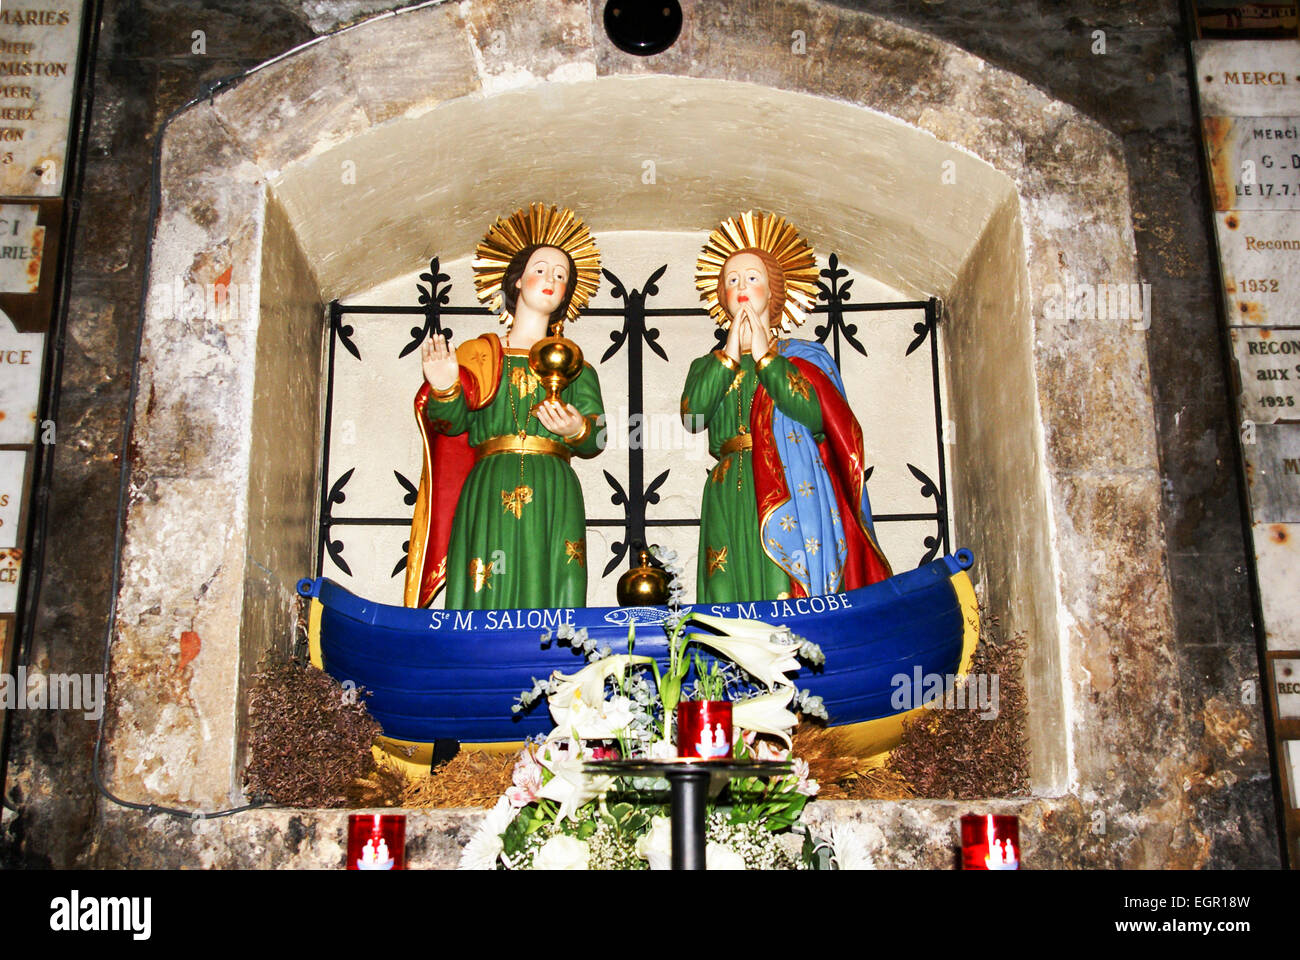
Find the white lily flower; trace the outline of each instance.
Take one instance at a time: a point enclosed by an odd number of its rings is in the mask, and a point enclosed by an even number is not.
[[[575,817],[578,810],[585,804],[599,797],[607,791],[615,778],[608,776],[591,776],[584,773],[580,742],[574,741],[577,747],[574,751],[560,751],[554,741],[547,743],[539,753],[539,760],[553,775],[537,795],[541,798],[557,801],[560,805],[556,821]]]
[[[651,663],[651,658],[643,656],[617,655],[594,662],[571,676],[555,672],[550,676],[555,691],[548,696],[548,705],[556,726],[555,734],[566,735],[573,727],[571,715],[581,705],[595,711],[595,716],[605,716],[605,708],[596,705],[604,703],[604,688],[609,677],[626,672],[633,664]],[[575,735],[596,739],[611,738],[613,734],[600,735],[579,732]],[[579,715],[588,722],[593,718],[591,712]]]
[[[787,709],[795,692],[792,686],[753,698],[732,702],[732,722],[734,728],[777,736],[785,742],[787,748],[792,748],[791,732],[798,723],[798,717]]]
[[[616,739],[630,727],[632,720],[631,701],[625,697],[616,696],[607,701],[598,701],[598,705],[593,706],[581,699],[575,699],[565,721],[565,727],[556,730],[584,740],[607,740]]]
[[[762,682],[770,689],[778,685],[789,685],[793,683],[786,675],[787,671],[794,672],[800,668],[797,658],[798,647],[777,642],[772,637],[778,628],[760,621],[735,618],[725,618],[696,613],[693,617],[695,621],[724,632],[725,636],[719,637],[707,633],[693,632],[690,636],[692,641],[708,646],[732,661],[747,673]]]

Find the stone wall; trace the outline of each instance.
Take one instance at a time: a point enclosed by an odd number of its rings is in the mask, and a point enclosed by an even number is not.
[[[1020,76],[1115,134],[1128,170],[1130,203],[1139,275],[1154,285],[1155,318],[1136,362],[1121,343],[1088,330],[1052,330],[1057,353],[1038,357],[1039,373],[1064,398],[1073,390],[1110,392],[1112,403],[1090,415],[1113,417],[1118,433],[1152,434],[1159,444],[1159,472],[1077,450],[1071,436],[1045,437],[1054,458],[1079,453],[1051,507],[1063,528],[1111,531],[1087,553],[1071,556],[1061,581],[1079,594],[1063,597],[1067,610],[1096,614],[1058,660],[1084,683],[1072,688],[1074,753],[1088,761],[1065,778],[1084,787],[1057,801],[1030,801],[1022,814],[1041,825],[1043,864],[1275,866],[1278,849],[1260,708],[1241,705],[1241,683],[1257,674],[1235,464],[1206,245],[1206,218],[1176,2],[1081,4],[1064,13],[1048,2],[1013,4],[998,24],[977,0],[951,0],[941,5],[879,2],[849,5],[944,39]],[[163,118],[207,82],[266,59],[372,7],[349,3],[245,4],[237,19],[217,4],[110,3],[100,37],[92,131],[79,233],[74,239],[74,279],[49,548],[32,661],[47,670],[98,671],[108,599],[121,423],[144,278],[151,153]],[[804,29],[811,56],[794,71],[806,88],[845,99],[891,104],[891,112],[959,143],[982,133],[952,127],[962,110],[946,110],[946,79],[930,42],[824,4],[686,3],[688,28],[677,48],[645,64],[629,63],[597,36],[592,56],[598,71],[720,76],[784,85],[781,68],[768,65],[775,40]],[[79,718],[33,714],[16,717],[5,817],[5,861],[49,865],[173,863],[128,852],[174,828],[100,803],[88,777],[93,728]],[[918,850],[888,859],[901,866],[931,858],[953,811],[925,806],[866,814],[875,822],[916,821]],[[195,668],[178,645],[148,654],[162,700],[186,702]],[[590,23],[580,4],[557,2],[556,36],[531,65],[544,75],[573,57],[574,25]],[[1067,135],[1006,145],[1039,150],[1023,158],[1027,168],[1088,169],[1078,138]],[[1094,596],[1096,568],[1146,563],[1153,551],[1164,556],[1144,591]],[[396,116],[413,90],[366,90],[370,123]],[[1133,376],[1104,383],[1074,383],[1080,351],[1090,351],[1104,370],[1129,369]],[[503,4],[471,5],[471,30],[525,21]],[[235,847],[214,853],[214,864],[304,863],[294,851],[261,859]],[[870,77],[831,67],[854,48],[874,59]],[[474,65],[485,86],[518,82],[505,67]],[[1107,31],[1107,53],[1092,54],[1094,28]],[[195,29],[205,30],[207,54],[190,54]],[[1089,832],[1099,810],[1111,825],[1106,833]],[[322,112],[348,121],[335,104],[319,103]],[[198,853],[179,851],[175,863],[198,863]],[[283,111],[264,118],[273,127],[289,122]],[[1147,770],[1132,748],[1154,752]],[[134,779],[160,772],[123,770]],[[1172,631],[1161,623],[1173,605]]]

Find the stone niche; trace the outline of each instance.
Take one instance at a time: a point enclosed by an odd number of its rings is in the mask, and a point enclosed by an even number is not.
[[[630,231],[703,235],[723,217],[750,206],[787,213],[821,252],[840,251],[854,271],[908,298],[942,298],[954,544],[974,549],[979,597],[1004,630],[1027,635],[1032,796],[979,803],[929,801],[813,804],[812,817],[867,820],[880,827],[879,864],[950,866],[956,815],[969,809],[1019,812],[1031,863],[1048,865],[1192,863],[1183,790],[1188,737],[1172,701],[1171,616],[1161,533],[1155,436],[1142,329],[1128,321],[1058,321],[1048,299],[1067,276],[1117,284],[1136,280],[1126,172],[1116,138],[1063,103],[952,46],[872,17],[799,1],[687,3],[686,31],[670,52],[643,60],[616,52],[599,28],[599,3],[475,0],[422,6],[379,17],[293,50],[174,118],[163,133],[160,207],[154,230],[126,547],[113,654],[108,784],[123,799],[208,811],[240,804],[241,738],[249,680],[269,652],[293,643],[295,580],[315,571],[326,303],[469,253],[493,217],[540,198],[577,209],[596,235]],[[176,856],[190,863],[310,865],[339,842],[346,819],[337,812],[261,810],[213,822]],[[474,814],[413,814],[408,829],[430,835],[414,862],[447,863]],[[122,838],[184,829],[110,804],[103,815]],[[171,294],[229,283],[228,294],[204,298]],[[1089,832],[1098,810],[1111,818],[1108,837]],[[790,50],[793,30],[806,31],[806,54]],[[299,847],[305,822],[316,853]]]

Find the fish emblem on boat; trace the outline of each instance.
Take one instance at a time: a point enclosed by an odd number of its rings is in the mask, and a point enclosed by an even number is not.
[[[605,614],[604,620],[609,623],[620,626],[627,626],[633,623],[640,624],[662,624],[668,617],[670,612],[666,609],[653,607],[619,607]],[[681,609],[681,613],[690,613],[691,607],[686,607]]]

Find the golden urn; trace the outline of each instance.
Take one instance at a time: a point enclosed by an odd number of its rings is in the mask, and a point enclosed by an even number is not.
[[[666,604],[668,599],[668,576],[665,571],[651,564],[649,552],[643,548],[639,551],[639,565],[632,568],[621,576],[616,587],[616,597],[619,606],[660,606]]]
[[[583,365],[583,353],[575,342],[563,337],[562,325],[559,325],[555,334],[537,341],[529,351],[529,366],[541,381],[546,391],[546,397],[531,409],[535,412],[538,406],[548,401],[559,401],[562,390],[581,373]]]

